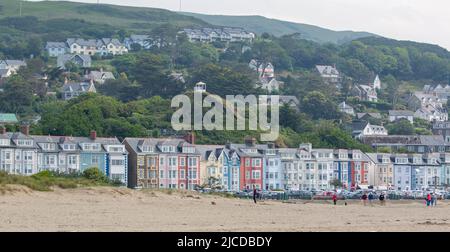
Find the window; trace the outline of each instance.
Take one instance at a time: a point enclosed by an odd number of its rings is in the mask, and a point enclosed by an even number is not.
[[[109,148],[109,152],[124,152],[124,147],[114,146],[110,147]]]
[[[185,179],[185,170],[183,169],[181,170],[180,171],[180,179]]]
[[[8,139],[0,139],[0,146],[9,146],[10,142],[10,140]]]
[[[195,157],[192,157],[188,158],[188,163],[189,167],[196,167],[197,165],[197,158]]]
[[[75,145],[73,144],[64,144],[63,147],[64,150],[75,150]]]
[[[139,179],[143,179],[144,177],[144,170],[143,169],[139,169],[138,172],[138,177]]]
[[[169,166],[174,167],[172,166],[176,166],[177,160],[177,158],[175,157],[170,157],[168,158],[169,164]]]
[[[142,146],[142,152],[153,152],[154,151],[153,146]]]
[[[160,178],[163,179],[164,179],[164,170],[160,170]]]
[[[88,151],[99,151],[100,149],[100,144],[83,144],[83,150]]]
[[[143,166],[145,161],[144,157],[138,157],[138,161],[137,159],[138,165]]]
[[[55,150],[55,144],[51,143],[43,143],[42,145],[42,149],[45,150]]]
[[[77,156],[68,156],[68,164],[71,165],[76,165],[77,163]]]
[[[191,169],[190,170],[191,174],[190,178],[193,179],[197,179],[197,169],[195,168]]]
[[[164,157],[161,157],[160,160],[160,166],[163,166],[165,162],[164,159]]]
[[[17,143],[19,146],[31,146],[33,145],[33,141],[31,140],[18,140]]]
[[[123,181],[124,179],[124,174],[111,174],[111,179],[114,181]]]
[[[260,179],[261,177],[261,171],[252,171],[252,178],[255,179]]]
[[[97,155],[93,155],[91,158],[91,163],[94,164],[98,164],[99,162],[99,157]]]
[[[44,164],[49,165],[55,165],[56,159],[55,161],[55,156],[45,156],[44,159]]]
[[[115,165],[120,166],[124,165],[124,160],[120,160],[119,158],[119,160],[113,159],[111,161],[111,165]]]
[[[34,153],[30,152],[24,152],[24,161],[31,161],[33,160],[33,156],[32,154]]]
[[[250,166],[250,159],[246,158],[248,159],[245,159],[245,166],[248,166],[246,167]]]

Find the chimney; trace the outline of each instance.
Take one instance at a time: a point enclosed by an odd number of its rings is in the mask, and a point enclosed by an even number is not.
[[[256,139],[252,137],[246,137],[245,140],[245,145],[249,146],[253,146],[256,145]]]
[[[90,133],[90,139],[92,140],[96,140],[97,136],[97,132],[94,130],[93,129]]]
[[[0,125],[0,135],[6,134],[6,128],[2,125]]]
[[[29,125],[21,125],[21,133],[27,136],[29,135],[30,127]]]
[[[191,132],[187,134],[184,138],[187,142],[191,144],[195,144],[195,136],[194,132]]]

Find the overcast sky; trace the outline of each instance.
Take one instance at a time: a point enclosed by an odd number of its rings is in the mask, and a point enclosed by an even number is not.
[[[409,40],[438,44],[450,50],[450,1],[446,0],[323,0],[319,1],[315,0],[182,0],[181,11],[211,14],[238,15],[258,15],[290,21],[315,25],[336,30],[346,30],[365,31],[396,39]],[[100,3],[108,3],[122,5],[142,6],[162,8],[179,11],[180,0],[100,0]],[[96,3],[98,0],[75,0],[81,2]]]

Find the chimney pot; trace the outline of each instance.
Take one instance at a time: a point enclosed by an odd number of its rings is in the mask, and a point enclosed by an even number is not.
[[[195,144],[195,136],[194,132],[192,132],[188,133],[185,137],[185,139],[188,143],[192,144]]]
[[[97,136],[97,132],[94,130],[93,129],[90,133],[90,139],[92,140],[96,140]]]
[[[29,135],[30,127],[29,125],[22,125],[21,128],[21,133],[27,136]]]

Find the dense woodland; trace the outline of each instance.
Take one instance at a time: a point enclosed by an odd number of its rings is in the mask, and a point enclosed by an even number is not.
[[[190,43],[184,36],[176,36],[180,27],[168,22],[156,25],[146,33],[162,42],[162,47],[145,51],[137,46],[127,55],[101,58],[95,55],[92,69],[106,69],[115,73],[116,79],[97,87],[98,94],[86,95],[70,101],[62,101],[56,98],[65,78],[79,81],[87,70],[74,66],[68,74],[55,67],[55,62],[44,53],[45,41],[63,41],[68,37],[98,38],[105,37],[115,37],[121,39],[133,33],[133,29],[116,29],[112,26],[73,19],[43,20],[29,16],[0,18],[0,59],[26,59],[28,66],[2,84],[4,92],[0,92],[0,111],[16,113],[24,120],[40,114],[41,120],[31,128],[35,134],[76,135],[87,135],[93,128],[102,136],[158,136],[170,129],[170,119],[173,111],[170,107],[170,98],[178,94],[190,91],[196,82],[201,81],[207,83],[208,92],[223,96],[229,94],[261,94],[266,92],[254,88],[258,76],[247,67],[251,59],[273,63],[278,78],[286,83],[278,93],[296,96],[300,102],[300,112],[288,107],[280,108],[281,136],[278,142],[279,146],[295,146],[308,140],[318,147],[367,148],[352,139],[345,126],[352,119],[338,111],[337,105],[345,100],[359,112],[385,112],[390,109],[403,109],[405,104],[402,99],[411,91],[420,89],[426,84],[448,84],[450,80],[450,53],[439,46],[371,37],[355,40],[341,45],[333,44],[321,44],[302,39],[299,33],[277,37],[264,33],[252,43],[220,43],[202,44]],[[357,102],[350,97],[349,91],[354,84],[370,83],[378,73],[384,85],[378,103]],[[335,65],[345,75],[342,91],[325,84],[315,71],[315,65]],[[199,143],[222,143],[226,140],[240,141],[247,135],[257,136],[259,132],[197,132]],[[395,133],[427,133],[426,125],[387,125]],[[183,83],[168,77],[173,72],[183,73],[187,82]],[[36,76],[49,76],[48,86]],[[56,96],[48,96],[46,92],[57,92]]]

